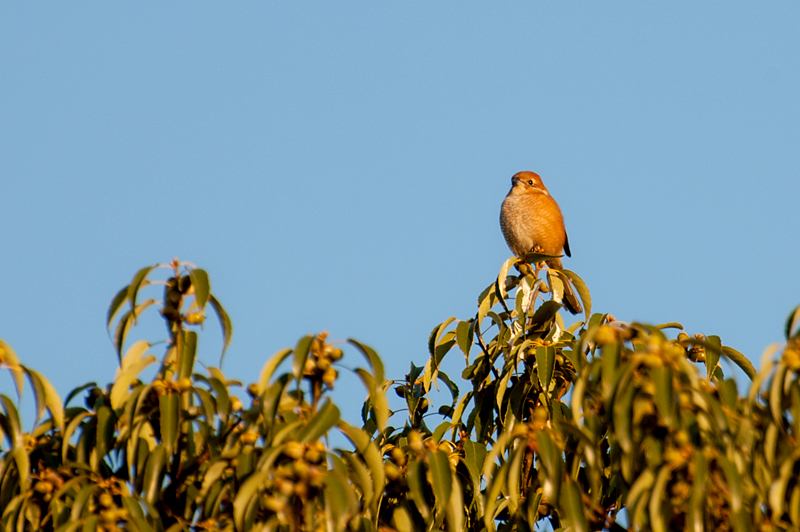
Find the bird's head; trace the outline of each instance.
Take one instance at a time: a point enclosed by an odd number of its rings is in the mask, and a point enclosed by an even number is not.
[[[549,196],[549,192],[543,183],[539,175],[533,172],[527,171],[523,171],[516,174],[512,177],[512,192],[527,193],[541,193]]]

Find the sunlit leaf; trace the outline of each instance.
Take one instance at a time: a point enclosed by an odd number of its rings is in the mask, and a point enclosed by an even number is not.
[[[539,381],[542,387],[543,391],[548,392],[553,374],[556,351],[554,347],[550,346],[544,346],[536,348],[536,353],[537,373]]]
[[[8,344],[1,340],[0,341],[0,366],[5,366],[11,374],[12,379],[14,383],[18,398],[21,398],[22,394],[24,374],[16,354]]]
[[[297,383],[298,388],[299,387],[304,371],[305,365],[309,355],[311,346],[315,338],[313,335],[307,335],[299,340],[293,351],[294,355],[292,365],[292,372]]]
[[[193,289],[194,289],[195,301],[199,311],[203,311],[209,299],[210,291],[210,284],[209,277],[206,271],[201,269],[191,269],[189,272]]]
[[[159,403],[161,438],[164,444],[164,448],[166,455],[171,456],[175,445],[177,443],[179,415],[179,395],[175,393],[165,393],[159,397]]]
[[[330,400],[326,400],[322,406],[314,416],[300,431],[297,435],[297,441],[301,443],[309,443],[318,439],[324,435],[339,421],[340,415],[339,409]]]
[[[148,266],[139,270],[132,280],[127,290],[127,298],[130,303],[132,319],[135,324],[139,311],[137,307],[137,298],[140,289],[148,284],[146,278],[152,270],[158,266]],[[111,314],[111,309],[109,309],[109,314]]]
[[[592,307],[591,296],[587,286],[583,280],[575,273],[569,270],[561,270],[569,279],[572,283],[580,298],[584,309],[584,313],[588,320],[591,315],[591,311]]]
[[[213,294],[209,294],[208,302],[211,304],[217,315],[223,332],[223,345],[222,352],[220,356],[220,365],[221,367],[224,355],[232,339],[233,329],[232,323],[227,313],[221,304]]]

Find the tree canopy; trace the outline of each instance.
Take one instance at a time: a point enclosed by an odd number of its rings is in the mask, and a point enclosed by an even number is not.
[[[120,365],[111,383],[79,385],[62,400],[43,374],[23,364],[10,346],[0,340],[0,366],[9,371],[19,397],[28,382],[36,401],[34,431],[24,432],[15,400],[0,393],[0,521],[4,530],[111,531],[378,531],[691,530],[799,530],[800,522],[800,306],[787,317],[785,343],[770,347],[758,372],[743,355],[714,336],[692,335],[677,322],[654,325],[621,322],[609,314],[593,313],[589,290],[577,274],[564,270],[561,275],[509,259],[478,298],[476,314],[465,319],[449,318],[434,327],[429,338],[430,357],[403,376],[388,377],[377,352],[354,339],[334,342],[324,333],[309,335],[266,361],[256,382],[245,384],[226,377],[219,367],[202,367],[195,358],[202,325],[211,311],[222,323],[223,356],[234,329],[204,270],[176,261],[143,268],[113,298],[106,317]],[[348,423],[331,396],[345,356],[365,387],[360,427]],[[138,321],[158,310],[168,329],[167,344],[128,340]],[[566,326],[559,311],[567,279],[580,296],[585,312],[582,321]],[[447,375],[442,362],[446,356],[465,359],[462,375]],[[163,284],[163,297],[141,300],[144,287]],[[752,382],[738,382],[722,369],[740,368]],[[437,387],[450,399],[433,411],[431,407]],[[528,257],[534,266],[548,257]]]

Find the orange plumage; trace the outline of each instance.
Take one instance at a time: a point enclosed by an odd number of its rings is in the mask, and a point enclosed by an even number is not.
[[[533,172],[523,171],[512,176],[512,187],[502,204],[500,218],[500,225],[506,241],[510,249],[518,258],[525,260],[527,255],[533,251],[549,255],[571,255],[562,213],[557,203],[543,183],[539,175]],[[565,280],[564,305],[573,315],[583,311],[568,281]],[[551,268],[559,270],[564,269],[560,258],[547,260],[547,265]]]

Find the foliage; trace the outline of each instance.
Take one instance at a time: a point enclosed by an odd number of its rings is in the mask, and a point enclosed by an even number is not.
[[[120,365],[113,383],[103,387],[90,383],[74,389],[63,403],[43,375],[20,363],[11,347],[0,341],[0,364],[9,371],[19,396],[27,377],[36,400],[36,429],[24,433],[15,402],[0,394],[0,521],[5,530],[277,530],[286,531],[549,530],[800,530],[800,306],[792,312],[786,326],[787,343],[770,348],[758,373],[744,356],[712,336],[689,336],[677,322],[655,326],[621,322],[606,314],[592,314],[588,289],[578,275],[565,270],[562,276],[524,264],[512,275],[512,258],[479,297],[477,315],[467,320],[448,319],[434,328],[429,338],[430,358],[398,381],[386,380],[381,360],[371,348],[352,339],[337,345],[324,334],[302,337],[293,349],[282,350],[266,362],[257,381],[245,387],[213,367],[198,368],[197,344],[208,306],[221,321],[225,349],[232,336],[232,322],[211,289],[207,273],[185,262],[144,268],[112,299],[107,320]],[[345,422],[331,397],[346,349],[360,354],[366,366],[354,370],[366,388],[361,428]],[[142,339],[126,346],[127,335],[149,307],[159,308],[169,334],[160,362],[152,352],[157,346]],[[572,281],[586,309],[586,321],[566,326],[559,312],[564,280]],[[744,395],[720,362],[727,359],[753,379]],[[452,352],[465,358],[460,383],[446,374],[444,358]],[[150,285],[163,285],[163,298],[139,301]],[[392,413],[386,393],[392,387],[403,406]],[[434,412],[431,407],[443,395],[451,397]],[[332,447],[331,441],[348,441],[347,449]],[[83,395],[84,405],[70,404]]]

